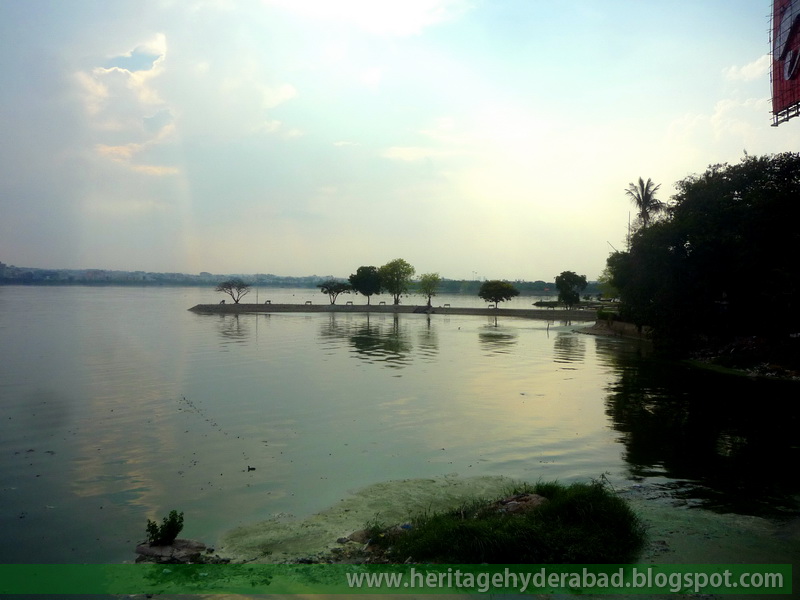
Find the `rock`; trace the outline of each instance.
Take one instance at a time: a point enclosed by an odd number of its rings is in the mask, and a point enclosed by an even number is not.
[[[509,514],[522,513],[535,509],[548,501],[545,497],[530,492],[525,494],[519,494],[497,501],[490,506],[490,509]]]
[[[213,553],[213,549],[209,549],[204,543],[195,540],[177,539],[171,545],[159,546],[152,546],[147,543],[139,544],[134,551],[139,555],[135,562],[150,562],[162,564],[221,563],[229,562],[225,559],[215,556],[208,556],[209,552]]]
[[[350,534],[349,539],[357,543],[364,544],[368,542],[370,538],[367,530],[363,529],[357,531]]]

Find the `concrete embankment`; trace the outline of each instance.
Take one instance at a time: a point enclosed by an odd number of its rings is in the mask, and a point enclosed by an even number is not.
[[[597,313],[593,310],[525,309],[450,307],[433,307],[429,310],[424,306],[400,305],[363,305],[347,304],[343,305],[307,304],[229,304],[201,304],[188,309],[194,312],[208,314],[284,313],[376,313],[381,314],[416,313],[442,315],[463,315],[515,317],[556,321],[594,321]]]

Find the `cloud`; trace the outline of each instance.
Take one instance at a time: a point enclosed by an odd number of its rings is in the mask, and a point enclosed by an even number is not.
[[[742,66],[731,66],[723,69],[723,75],[727,81],[752,81],[763,77],[767,75],[771,66],[771,56],[765,54],[754,61]]]
[[[133,156],[141,151],[144,145],[132,143],[118,146],[112,146],[101,144],[97,144],[95,147],[97,154],[119,161],[125,161],[130,160]]]
[[[386,149],[381,155],[385,158],[409,162],[433,158],[442,158],[452,156],[453,152],[445,150],[414,146],[394,146]]]
[[[301,15],[308,18],[337,22],[355,26],[372,34],[383,35],[406,36],[419,34],[423,29],[455,18],[470,6],[463,0],[405,0],[401,2],[386,2],[371,0],[338,0],[334,2],[330,0],[264,0],[264,4],[275,6]]]
[[[124,166],[134,173],[150,176],[176,175],[179,171],[175,166],[143,163],[141,159],[147,152],[170,141],[175,136],[176,126],[172,110],[162,98],[156,86],[159,78],[163,75],[167,49],[166,36],[160,33],[152,36],[121,57],[134,61],[126,68],[122,66],[96,67],[76,73],[74,80],[82,94],[87,123],[95,139],[94,148],[95,156]],[[118,57],[110,62],[126,64]]]
[[[297,91],[292,85],[284,83],[274,86],[260,85],[263,101],[263,107],[266,109],[271,109],[297,96]]]
[[[135,172],[153,176],[165,176],[178,175],[181,171],[176,167],[156,165],[132,165],[131,168]]]

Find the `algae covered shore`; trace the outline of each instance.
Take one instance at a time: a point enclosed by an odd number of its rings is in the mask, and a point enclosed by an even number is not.
[[[265,521],[237,528],[226,534],[221,541],[220,553],[238,562],[279,563],[301,560],[324,561],[356,543],[345,538],[375,519],[385,523],[404,523],[414,514],[445,510],[475,498],[490,498],[504,494],[515,482],[503,476],[463,477],[449,475],[433,478],[400,480],[378,483],[356,491],[322,512],[300,519],[284,514]],[[694,507],[673,498],[658,486],[635,486],[617,492],[628,502],[647,529],[647,542],[637,562],[641,564],[714,564],[741,563],[764,564],[800,564],[800,519],[793,517],[781,521],[754,516],[716,512]]]

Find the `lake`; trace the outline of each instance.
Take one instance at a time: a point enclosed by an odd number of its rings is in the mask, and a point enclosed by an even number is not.
[[[575,332],[589,323],[463,316],[320,314],[200,315],[186,310],[196,304],[219,302],[220,295],[202,288],[54,287],[6,287],[0,287],[0,523],[7,538],[0,551],[0,563],[107,563],[131,560],[148,518],[159,520],[173,508],[185,512],[184,536],[216,543],[228,530],[282,514],[305,518],[372,484],[398,479],[504,476],[520,480],[584,481],[604,475],[616,486],[640,485],[657,488],[686,504],[724,512],[778,517],[795,513],[798,485],[793,476],[798,459],[797,384],[724,376],[652,359],[645,344]],[[315,290],[259,290],[259,301],[326,303],[326,297]],[[484,306],[476,297],[442,296],[434,304]],[[509,307],[526,307],[534,300],[527,296]]]

